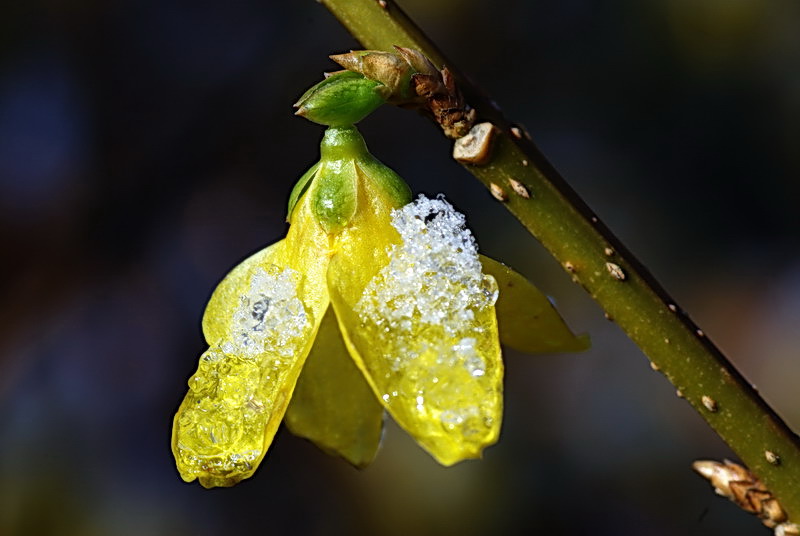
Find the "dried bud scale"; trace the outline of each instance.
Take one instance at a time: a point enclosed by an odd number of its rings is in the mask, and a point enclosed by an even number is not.
[[[787,536],[797,534],[798,525],[788,522],[788,515],[777,499],[753,473],[743,466],[728,460],[721,462],[710,460],[697,460],[692,465],[694,470],[709,481],[717,494],[727,498],[749,513],[757,515],[765,526],[775,529],[776,536]]]

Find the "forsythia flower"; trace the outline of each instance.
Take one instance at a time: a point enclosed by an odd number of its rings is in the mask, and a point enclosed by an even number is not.
[[[441,198],[410,201],[409,189],[398,176],[371,156],[354,126],[328,128],[321,145],[321,160],[300,179],[290,198],[289,217],[291,225],[286,238],[253,255],[231,271],[213,293],[203,319],[203,333],[209,345],[189,383],[189,390],[174,419],[172,446],[180,474],[186,482],[198,478],[204,487],[229,486],[252,475],[264,456],[282,419],[295,432],[360,467],[372,461],[380,440],[384,409],[439,462],[445,465],[480,456],[482,449],[498,440],[502,416],[502,362],[495,306],[499,283],[481,269],[495,273],[502,287],[521,293],[506,303],[514,319],[507,324],[511,344],[523,349],[563,351],[582,348],[584,341],[574,338],[544,297],[520,276],[496,262],[478,256],[476,244],[461,215]]]

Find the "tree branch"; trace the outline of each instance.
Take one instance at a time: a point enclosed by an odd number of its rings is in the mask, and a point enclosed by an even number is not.
[[[800,441],[718,349],[676,304],[648,271],[622,244],[568,185],[522,130],[509,123],[493,103],[452,65],[423,33],[393,2],[373,0],[320,0],[365,48],[391,51],[397,45],[420,50],[440,68],[445,64],[454,74],[469,104],[476,109],[479,121],[490,121],[499,129],[489,161],[479,166],[464,164],[465,168],[487,186],[559,262],[641,349],[651,361],[666,377],[751,470],[760,477],[794,521],[800,519]]]

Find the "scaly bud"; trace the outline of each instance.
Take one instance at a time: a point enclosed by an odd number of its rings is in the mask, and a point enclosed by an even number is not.
[[[406,104],[408,101],[417,98],[410,85],[411,77],[416,70],[407,62],[397,55],[388,52],[372,50],[362,50],[330,56],[331,59],[349,71],[360,73],[369,79],[381,82],[385,87],[384,95],[390,103]]]
[[[709,481],[717,494],[726,497],[743,509],[758,516],[766,527],[774,528],[777,535],[791,535],[793,530],[797,530],[797,525],[790,523],[786,512],[775,497],[755,475],[742,465],[726,460],[721,463],[711,460],[697,460],[692,465],[694,470]]]
[[[405,61],[417,72],[421,74],[438,76],[439,70],[434,65],[426,56],[417,50],[398,46],[395,46],[395,48]]]

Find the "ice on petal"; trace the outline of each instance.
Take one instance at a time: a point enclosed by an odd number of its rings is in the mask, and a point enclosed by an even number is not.
[[[401,368],[410,359],[426,350],[427,338],[420,339],[416,337],[420,324],[436,327],[449,337],[460,339],[451,349],[437,348],[443,363],[449,366],[466,364],[475,354],[475,338],[469,334],[480,328],[474,324],[475,313],[493,305],[497,298],[497,290],[493,277],[482,274],[475,241],[465,222],[465,218],[442,198],[429,199],[421,195],[416,201],[392,212],[392,224],[400,234],[402,242],[390,252],[390,262],[368,284],[355,308],[362,322],[381,326],[389,339],[402,341],[395,347],[399,354],[392,357],[394,368]]]
[[[240,297],[240,304],[234,315],[232,339],[228,342],[233,345],[233,353],[252,356],[267,352],[277,353],[286,357],[291,356],[293,351],[291,342],[301,335],[309,323],[305,309],[296,294],[296,273],[289,269],[280,272],[275,266],[270,274],[261,267],[252,275],[249,292]]]
[[[311,316],[297,296],[299,275],[292,270],[269,265],[254,270],[247,293],[241,296],[239,305],[233,314],[232,328],[227,339],[210,348],[201,357],[198,370],[189,380],[189,391],[176,420],[176,450],[184,478],[189,479],[199,476],[204,485],[228,485],[249,475],[264,453],[265,430],[275,407],[284,407],[283,391],[313,326]]]
[[[429,428],[414,434],[434,437],[442,431],[463,437],[489,435],[496,432],[495,417],[499,415],[502,402],[499,393],[502,373],[493,307],[498,295],[494,279],[482,273],[475,240],[465,224],[465,218],[442,198],[430,199],[420,196],[416,201],[392,212],[392,224],[400,235],[402,241],[389,252],[389,262],[368,284],[354,309],[361,323],[361,328],[375,342],[370,346],[380,353],[378,368],[389,372],[375,380],[388,406],[408,399],[407,406],[419,414],[419,425]]]

